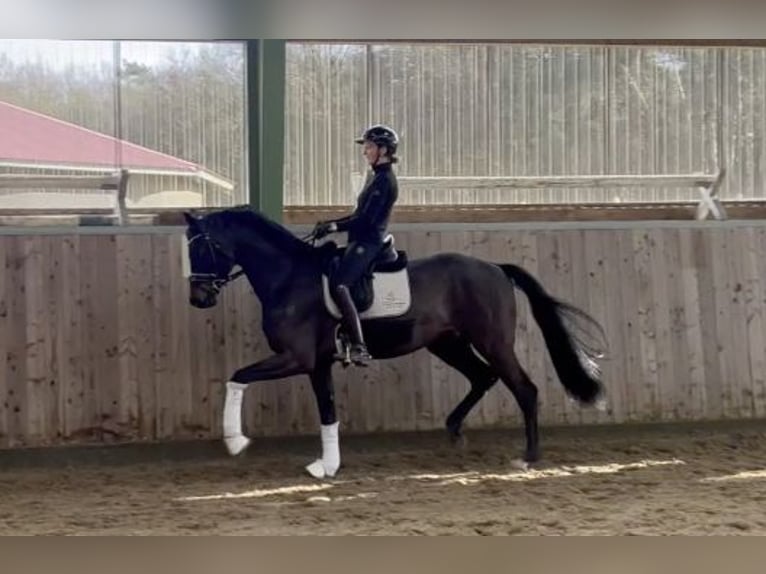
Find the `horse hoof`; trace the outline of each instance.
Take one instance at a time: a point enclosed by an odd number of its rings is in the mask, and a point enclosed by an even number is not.
[[[333,469],[327,468],[323,461],[321,459],[317,459],[305,467],[311,476],[317,479],[322,479],[328,477],[332,478],[336,475],[337,469]]]
[[[467,440],[464,434],[461,432],[459,427],[452,427],[449,425],[447,425],[447,430],[449,439],[452,446],[459,448],[463,448],[467,446]]]
[[[249,438],[242,435],[230,437],[225,437],[224,441],[228,451],[231,456],[235,456],[240,454],[248,447],[251,442]]]
[[[456,448],[461,449],[465,449],[468,445],[468,441],[465,435],[461,434],[456,434],[458,435],[451,434],[450,437],[451,444]]]
[[[520,470],[525,472],[529,470],[529,463],[521,459],[513,459],[510,463],[511,467],[517,470]]]

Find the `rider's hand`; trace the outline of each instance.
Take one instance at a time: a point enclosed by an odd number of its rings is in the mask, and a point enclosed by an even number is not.
[[[321,221],[316,224],[313,232],[314,236],[318,239],[320,239],[331,233],[337,231],[337,224],[333,222],[327,222]]]

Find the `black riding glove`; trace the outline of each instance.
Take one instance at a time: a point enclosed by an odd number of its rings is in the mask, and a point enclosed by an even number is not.
[[[337,224],[334,222],[329,222],[321,221],[316,224],[314,229],[313,234],[315,238],[320,239],[331,233],[337,231]]]

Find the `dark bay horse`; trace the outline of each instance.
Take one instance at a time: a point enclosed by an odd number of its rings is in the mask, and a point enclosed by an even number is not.
[[[558,378],[570,396],[586,406],[602,401],[603,387],[595,359],[601,356],[601,343],[590,343],[598,338],[605,341],[600,325],[586,313],[549,295],[536,279],[520,267],[510,264],[495,264],[457,253],[441,253],[407,262],[411,292],[411,305],[405,314],[392,318],[364,320],[363,327],[369,350],[376,359],[393,358],[424,348],[467,377],[471,389],[445,420],[448,433],[455,440],[460,439],[462,422],[471,410],[498,379],[512,392],[524,416],[526,446],[523,456],[524,464],[539,460],[537,389],[515,356],[514,345],[517,314],[514,286],[526,294],[534,317],[541,330]],[[220,289],[238,274],[246,275],[262,305],[262,328],[273,355],[236,371],[227,384],[223,426],[225,443],[232,455],[245,450],[250,440],[242,434],[241,410],[243,391],[251,383],[303,374],[309,375],[318,406],[322,434],[323,456],[306,468],[316,477],[334,476],[340,464],[336,412],[331,370],[336,358],[336,332],[338,320],[329,313],[323,300],[322,278],[335,245],[313,246],[251,208],[239,207],[215,212],[199,217],[186,213],[189,262],[190,304],[201,309],[215,306]]]

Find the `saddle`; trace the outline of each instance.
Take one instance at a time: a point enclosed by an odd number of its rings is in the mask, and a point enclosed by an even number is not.
[[[359,314],[360,319],[367,319],[400,316],[410,310],[411,298],[408,269],[407,268],[408,260],[406,252],[395,248],[393,235],[389,234],[385,238],[382,248],[362,277],[354,284],[350,286],[350,292]],[[339,319],[342,315],[330,291],[331,277],[338,268],[346,247],[331,242],[320,247],[328,251],[323,266],[322,280],[325,306],[332,316]]]

